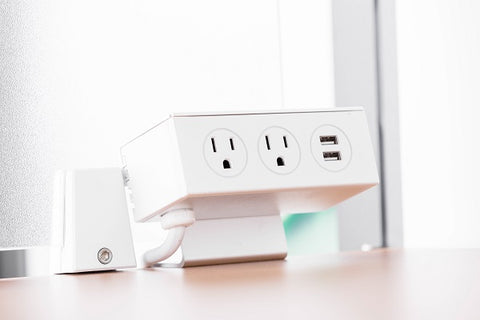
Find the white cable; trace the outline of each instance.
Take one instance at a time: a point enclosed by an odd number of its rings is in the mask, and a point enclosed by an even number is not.
[[[186,227],[191,226],[195,221],[194,211],[190,209],[176,209],[178,210],[173,210],[166,213],[161,217],[161,222],[162,228],[169,231],[166,239],[162,245],[144,253],[143,258],[143,263],[145,267],[149,267],[168,258],[175,253],[181,244],[184,236]]]
[[[185,231],[185,227],[175,227],[168,231],[167,237],[163,244],[159,247],[150,250],[144,253],[143,258],[143,262],[145,267],[150,267],[157,263],[166,259],[173,255],[180,246],[182,242]]]

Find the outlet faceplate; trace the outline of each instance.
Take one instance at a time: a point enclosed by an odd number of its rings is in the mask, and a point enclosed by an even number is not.
[[[342,170],[348,166],[352,157],[352,148],[349,139],[343,131],[337,127],[332,125],[322,125],[315,130],[311,138],[311,150],[314,158],[321,167],[327,170],[335,172]]]
[[[260,136],[258,142],[258,152],[262,161],[266,168],[275,173],[280,174],[288,174],[294,171],[298,167],[300,160],[300,148],[298,143],[293,134],[285,128],[276,126],[265,129]]]
[[[220,175],[226,177],[232,177],[241,173],[244,169],[247,163],[247,150],[241,138],[236,134],[230,130],[222,128],[216,129],[209,133],[205,139],[204,144],[204,158],[211,170]]]

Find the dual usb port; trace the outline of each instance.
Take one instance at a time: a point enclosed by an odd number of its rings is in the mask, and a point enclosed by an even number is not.
[[[321,145],[327,146],[334,145],[338,145],[338,140],[336,135],[328,135],[326,136],[320,136],[320,141]],[[341,155],[339,151],[327,151],[323,152],[323,157],[325,161],[340,161],[341,159]]]

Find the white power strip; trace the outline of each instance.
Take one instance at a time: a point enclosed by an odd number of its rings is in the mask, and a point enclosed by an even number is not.
[[[197,223],[186,229],[182,247],[183,260],[179,264],[183,266],[228,262],[282,258],[286,256],[286,247],[280,213],[311,212],[323,210],[378,184],[378,176],[366,119],[363,108],[315,110],[210,114],[178,114],[172,116],[125,145],[122,149],[122,155],[135,206],[134,215],[137,222],[151,221],[179,210],[193,212]]]

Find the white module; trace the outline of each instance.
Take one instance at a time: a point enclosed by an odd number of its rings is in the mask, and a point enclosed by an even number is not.
[[[124,268],[136,267],[135,255],[125,194],[123,176],[120,168],[106,168],[104,169],[88,169],[64,171],[57,172],[57,176],[53,238],[55,248],[53,266],[55,273],[70,273],[109,270]]]
[[[182,265],[192,265],[277,258],[283,258],[286,254],[285,239],[280,217],[281,213],[313,212],[323,210],[378,184],[378,176],[364,109],[358,108],[207,114],[175,114],[122,147],[122,155],[135,207],[134,215],[137,222],[152,221],[166,213],[180,209],[188,209],[194,212],[196,223],[187,229],[182,245],[183,257]]]

